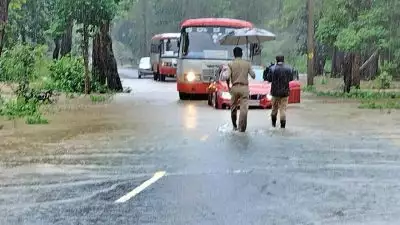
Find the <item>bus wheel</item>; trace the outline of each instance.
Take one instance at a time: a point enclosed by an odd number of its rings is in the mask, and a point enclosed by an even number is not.
[[[153,74],[153,80],[156,81],[158,80],[158,75],[155,71]]]
[[[166,75],[161,75],[160,73],[159,77],[160,75],[160,81],[164,82],[166,79]]]

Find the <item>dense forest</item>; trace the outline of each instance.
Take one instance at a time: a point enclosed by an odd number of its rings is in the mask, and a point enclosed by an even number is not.
[[[306,72],[308,11],[307,0],[206,0],[199,1],[193,0],[139,0],[125,2],[125,11],[115,19],[112,34],[116,41],[122,46],[127,46],[131,53],[121,53],[121,60],[129,61],[148,54],[149,40],[155,33],[179,31],[179,24],[183,19],[201,17],[224,17],[244,19],[252,22],[257,26],[271,31],[277,34],[277,40],[269,43],[264,44],[263,57],[266,64],[274,59],[275,55],[279,53],[286,55],[289,63],[295,66],[302,72]],[[383,1],[365,0],[320,0],[312,1],[314,20],[314,75],[328,74],[333,77],[344,77],[347,81],[347,90],[352,86],[358,87],[361,79],[371,80],[379,76],[385,87],[392,78],[399,78],[399,72],[400,42],[398,38],[399,32],[400,1],[391,0]]]
[[[276,54],[281,53],[285,55],[288,62],[296,67],[302,72],[306,72],[308,14],[312,11],[315,43],[313,53],[314,75],[329,74],[333,77],[344,77],[347,85],[346,90],[353,86],[358,87],[361,79],[381,79],[388,83],[399,74],[400,43],[399,37],[400,2],[395,0],[380,1],[370,0],[322,0],[318,1],[296,0],[128,0],[0,0],[0,80],[24,83],[31,79],[47,80],[46,86],[62,91],[89,92],[104,88],[115,91],[121,91],[122,87],[117,70],[117,61],[121,64],[135,64],[138,58],[148,55],[150,37],[157,33],[179,31],[179,24],[183,19],[201,17],[224,17],[244,19],[252,22],[258,27],[264,28],[277,34],[277,40],[264,44],[263,60],[266,64],[273,60]],[[313,2],[309,8],[308,2]]]

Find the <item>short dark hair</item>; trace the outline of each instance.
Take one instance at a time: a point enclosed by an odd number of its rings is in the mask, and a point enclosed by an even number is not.
[[[279,62],[283,63],[284,61],[284,56],[283,55],[280,55],[276,56],[276,61]]]
[[[243,55],[243,53],[242,48],[238,47],[235,47],[233,50],[233,54],[235,58],[240,57],[244,56]]]

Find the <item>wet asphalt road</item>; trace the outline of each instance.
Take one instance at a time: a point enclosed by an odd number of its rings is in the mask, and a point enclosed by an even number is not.
[[[2,167],[0,175],[0,225],[91,225],[116,224],[120,225],[143,224],[191,225],[222,224],[230,225],[265,224],[311,224],[399,224],[400,218],[400,147],[393,141],[386,139],[371,126],[364,125],[357,117],[345,123],[339,119],[341,111],[318,113],[318,106],[307,100],[300,104],[289,107],[288,130],[271,129],[268,118],[269,110],[250,110],[248,131],[243,134],[232,132],[229,123],[229,110],[217,111],[207,106],[205,101],[178,101],[175,82],[158,83],[150,79],[136,79],[134,70],[120,69],[124,79],[123,86],[129,86],[134,90],[134,94],[117,96],[115,104],[127,104],[125,116],[131,118],[131,122],[124,125],[117,131],[82,137],[59,144],[49,144],[47,153],[1,158],[2,166],[12,162],[20,166]],[[121,203],[114,202],[153,176],[157,171],[166,171],[165,175],[128,201]],[[400,130],[394,128],[390,133],[398,135]]]

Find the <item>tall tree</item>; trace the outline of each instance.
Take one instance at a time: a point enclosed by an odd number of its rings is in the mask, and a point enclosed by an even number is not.
[[[11,0],[0,0],[0,55],[1,55],[4,44],[5,31],[7,22],[8,20],[8,11],[9,5]]]
[[[307,85],[314,85],[314,77],[315,73],[314,68],[314,51],[315,53],[314,44],[314,1],[312,0],[308,0],[307,3],[308,20],[307,29],[307,50],[308,48],[307,56]]]
[[[112,45],[112,40],[110,34],[111,19],[113,18],[115,14],[113,14],[108,17],[104,18],[100,23],[99,28],[96,33],[93,39],[92,62],[92,72],[96,81],[103,85],[107,85],[108,89],[116,91],[122,91],[123,87],[118,73],[117,63],[115,57]],[[119,0],[111,0],[110,4],[114,3],[113,6],[115,7],[119,2]]]

